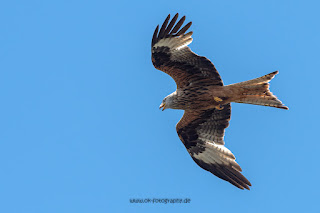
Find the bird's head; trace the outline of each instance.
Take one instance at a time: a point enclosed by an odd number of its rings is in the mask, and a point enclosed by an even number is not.
[[[162,111],[169,108],[174,109],[178,109],[177,106],[176,96],[176,92],[173,93],[164,98],[160,106],[159,105],[159,109],[162,109]]]
[[[167,107],[168,109],[167,101],[166,103],[166,99],[167,98],[163,99],[162,103],[160,104],[159,109],[162,109],[163,112]]]

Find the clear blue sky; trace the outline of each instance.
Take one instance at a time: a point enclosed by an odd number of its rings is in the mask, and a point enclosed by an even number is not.
[[[320,18],[318,1],[171,1],[35,1],[1,1],[0,6],[0,132],[0,212],[34,213],[95,212],[199,212],[316,212],[319,207],[319,121],[319,80]],[[168,76],[154,68],[151,62],[150,44],[154,28],[163,22],[166,16],[177,12],[187,16],[187,21],[193,21],[194,41],[190,46],[194,52],[213,60],[226,85],[258,77],[276,70],[281,71],[271,83],[271,91],[289,107],[289,111],[265,107],[240,104],[232,104],[232,115],[230,126],[226,131],[226,146],[233,151],[246,176],[252,183],[251,191],[243,191],[199,168],[190,157],[176,134],[175,126],[181,117],[182,111],[167,110],[163,112],[158,109],[162,99],[176,88],[174,81]],[[191,198],[191,204],[129,204],[129,198]]]

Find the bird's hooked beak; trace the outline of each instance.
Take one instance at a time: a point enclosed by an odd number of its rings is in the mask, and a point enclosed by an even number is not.
[[[163,112],[165,109],[165,105],[166,104],[162,103],[161,104],[159,107],[160,110],[161,108]]]

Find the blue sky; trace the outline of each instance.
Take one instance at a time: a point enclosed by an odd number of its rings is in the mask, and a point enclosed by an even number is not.
[[[320,18],[318,1],[166,1],[57,1],[3,1],[0,5],[0,163],[0,212],[16,212],[161,212],[194,211],[235,212],[316,212],[318,205],[319,178],[318,151],[320,147],[318,137],[319,103],[318,94],[320,34],[319,23]],[[153,31],[157,24],[162,24],[168,13],[188,16],[186,21],[193,21],[194,41],[190,46],[195,52],[212,60],[226,85],[258,77],[276,70],[280,72],[271,83],[271,91],[289,107],[289,111],[265,107],[240,104],[232,104],[232,115],[230,126],[226,131],[226,146],[235,154],[244,174],[252,183],[251,191],[243,191],[199,168],[190,157],[176,134],[175,126],[184,112],[175,110],[160,111],[158,107],[164,97],[175,90],[175,83],[170,77],[155,69],[151,62],[150,44]],[[191,198],[190,204],[129,204],[129,198]]]

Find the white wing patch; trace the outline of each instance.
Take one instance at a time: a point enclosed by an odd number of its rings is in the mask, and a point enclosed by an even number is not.
[[[160,47],[167,47],[171,50],[169,51],[172,52],[178,51],[189,45],[192,41],[193,39],[191,38],[192,34],[192,32],[187,33],[187,34],[176,37],[171,37],[162,39],[156,43],[153,47],[155,48]]]
[[[227,165],[231,166],[238,171],[241,172],[242,170],[241,168],[235,160],[235,157],[229,149],[222,145],[218,145],[210,142],[205,142],[205,150],[202,152],[197,154],[193,153],[192,156],[193,157],[208,164],[212,164]]]

